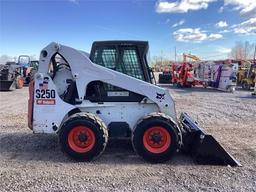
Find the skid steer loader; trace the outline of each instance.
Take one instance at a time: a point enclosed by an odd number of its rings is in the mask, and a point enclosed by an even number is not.
[[[7,91],[11,90],[20,89],[23,87],[23,78],[20,72],[20,66],[18,65],[14,62],[8,62],[4,65],[0,64],[0,91]]]
[[[197,162],[236,166],[240,165],[213,137],[205,132],[188,114],[184,113],[177,120],[174,102],[168,90],[152,84],[152,78],[147,61],[148,42],[139,41],[106,41],[94,43],[90,54],[56,43],[51,43],[41,51],[38,71],[29,86],[28,125],[35,133],[45,133],[58,134],[61,147],[64,152],[74,159],[80,161],[89,161],[100,155],[104,150],[110,137],[130,137],[136,153],[147,161],[157,163],[167,161],[179,151],[185,151],[191,154]]]

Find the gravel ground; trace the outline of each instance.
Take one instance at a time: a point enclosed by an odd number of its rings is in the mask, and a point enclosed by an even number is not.
[[[0,93],[0,175],[0,191],[256,191],[256,113],[256,99],[252,98],[249,92],[238,91],[232,94],[209,89],[198,88],[186,89],[177,89],[169,87],[176,104],[177,113],[185,111],[192,115],[206,130],[214,135],[225,147],[231,153],[240,161],[243,167],[239,167],[198,165],[194,163],[190,157],[180,154],[175,157],[170,161],[163,164],[150,164],[145,162],[134,153],[130,141],[111,141],[101,157],[90,163],[80,163],[72,161],[60,151],[57,137],[52,135],[35,135],[28,129],[26,120],[27,110],[28,88],[7,92]]]

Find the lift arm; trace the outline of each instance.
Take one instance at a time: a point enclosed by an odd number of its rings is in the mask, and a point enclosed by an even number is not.
[[[49,65],[53,56],[57,53],[64,57],[70,66],[73,78],[76,82],[78,92],[79,100],[83,101],[83,99],[86,94],[86,88],[88,84],[92,81],[101,81],[124,89],[143,95],[152,101],[157,104],[161,112],[166,114],[169,116],[177,123],[177,119],[175,109],[175,105],[173,100],[171,96],[167,90],[154,85],[113,70],[107,68],[93,63],[84,53],[70,47],[62,45],[55,43],[51,43],[41,51],[39,64],[39,68],[38,72],[44,74],[48,73],[49,69]]]

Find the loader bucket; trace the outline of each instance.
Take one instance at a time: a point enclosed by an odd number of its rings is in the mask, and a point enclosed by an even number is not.
[[[14,80],[10,81],[6,80],[0,80],[0,91],[6,91],[15,89],[15,81]]]
[[[206,133],[188,114],[184,113],[182,113],[180,119],[181,123],[183,126],[185,132],[183,136],[183,142],[184,146],[183,151],[192,155],[193,159],[198,163],[200,164],[223,165],[237,166],[241,166],[241,165],[233,156],[229,154],[219,142],[211,135]]]

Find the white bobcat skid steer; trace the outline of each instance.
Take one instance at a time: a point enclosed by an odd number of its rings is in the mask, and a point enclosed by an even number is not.
[[[94,42],[89,59],[87,53],[55,43],[51,43],[41,51],[38,71],[35,76],[34,81],[30,83],[29,92],[30,92],[28,120],[29,126],[35,133],[51,133],[59,135],[61,147],[70,157],[80,161],[88,161],[96,157],[104,151],[109,137],[130,137],[135,151],[144,159],[151,162],[163,162],[170,159],[176,152],[182,149],[192,154],[198,162],[206,163],[240,165],[234,158],[225,151],[211,135],[208,135],[184,112],[178,121],[173,100],[168,91],[151,83],[152,77],[149,70],[146,58],[148,47],[148,42],[126,41],[108,41],[106,42]]]

